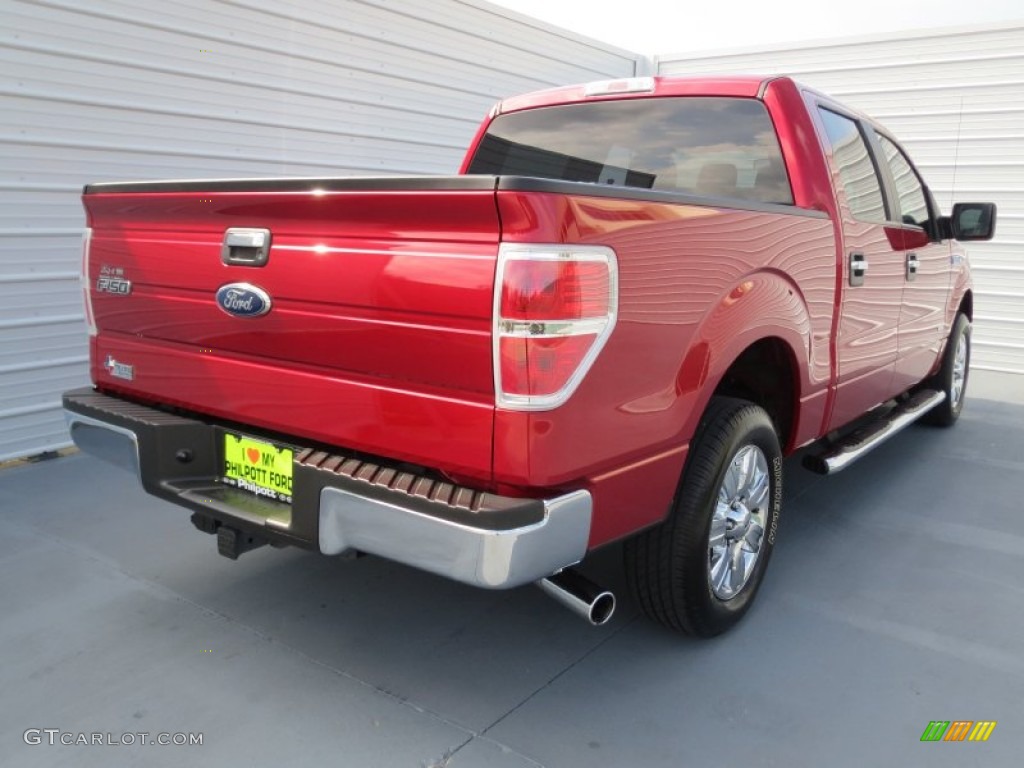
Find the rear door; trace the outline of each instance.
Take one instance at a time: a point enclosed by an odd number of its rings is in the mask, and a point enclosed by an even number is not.
[[[894,371],[898,354],[898,334],[905,268],[900,229],[887,225],[891,218],[883,189],[882,179],[869,146],[866,128],[859,119],[832,103],[819,101],[814,110],[830,150],[828,156],[842,220],[842,303],[837,336],[837,392],[829,429],[841,427],[895,394]]]

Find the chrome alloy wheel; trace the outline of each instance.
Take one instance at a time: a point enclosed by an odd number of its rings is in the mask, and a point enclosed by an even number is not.
[[[749,444],[739,449],[730,462],[715,500],[708,540],[708,568],[709,582],[716,597],[724,601],[734,598],[748,581],[760,556],[768,511],[770,482],[767,459],[761,449]]]
[[[951,387],[951,404],[954,409],[958,406],[963,396],[967,372],[968,337],[966,333],[961,333],[958,338],[954,356]]]

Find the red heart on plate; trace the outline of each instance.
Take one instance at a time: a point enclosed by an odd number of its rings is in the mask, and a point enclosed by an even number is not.
[[[247,456],[250,462],[254,464],[258,464],[261,455],[259,450],[254,448],[247,448],[246,451]]]

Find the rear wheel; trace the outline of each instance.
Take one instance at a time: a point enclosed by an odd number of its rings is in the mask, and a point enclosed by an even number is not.
[[[646,615],[664,625],[696,636],[709,637],[722,633],[739,621],[749,608],[760,585],[774,545],[782,494],[782,457],[778,438],[768,414],[754,403],[730,398],[713,398],[692,443],[679,492],[669,516],[663,523],[630,539],[625,546],[626,571],[635,597]]]
[[[958,313],[947,341],[940,370],[928,384],[946,393],[946,400],[923,417],[927,423],[942,426],[952,426],[958,419],[963,407],[969,373],[971,345],[971,323],[964,313]]]

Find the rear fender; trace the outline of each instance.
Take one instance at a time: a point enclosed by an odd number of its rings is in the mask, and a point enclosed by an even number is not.
[[[688,413],[681,430],[686,442],[691,440],[712,397],[731,366],[753,344],[766,339],[779,339],[784,343],[791,358],[796,391],[792,393],[794,420],[790,433],[790,445],[798,445],[813,436],[820,425],[824,407],[824,397],[816,398],[817,415],[805,412],[808,405],[802,397],[813,389],[809,376],[811,323],[807,307],[799,288],[784,275],[775,271],[765,270],[745,276],[720,297],[694,333],[680,370],[678,381],[680,391],[696,391],[695,406]],[[823,342],[827,355],[827,338]]]

